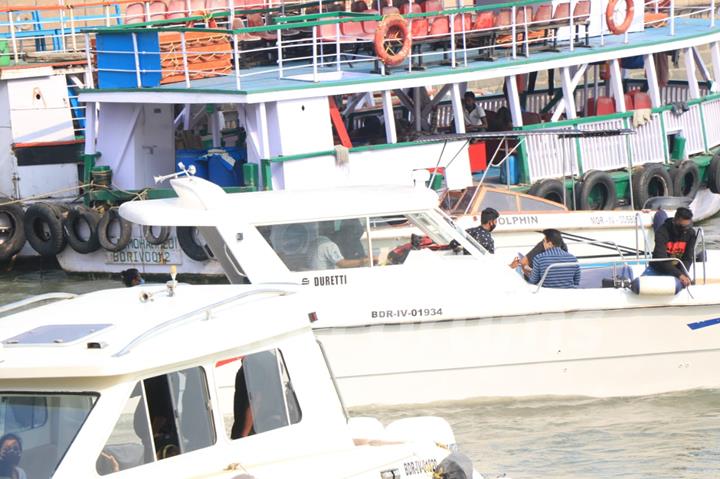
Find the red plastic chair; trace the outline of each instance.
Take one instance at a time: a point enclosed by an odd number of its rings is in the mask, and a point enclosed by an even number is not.
[[[483,11],[478,14],[472,29],[477,30],[486,30],[491,29],[495,26],[496,18],[494,11]]]
[[[150,21],[159,20],[165,20],[168,8],[166,4],[162,1],[157,0],[152,2],[149,6],[150,16]]]
[[[253,27],[261,27],[266,25],[265,21],[260,13],[256,13],[248,15],[248,26]],[[277,31],[265,31],[263,32],[256,32],[253,34],[266,41],[271,42],[277,41]],[[336,35],[335,26],[334,24],[332,25],[321,25],[326,26],[332,27],[332,35],[334,39]],[[322,28],[319,29],[322,31]],[[323,36],[319,34],[321,37]]]
[[[423,5],[424,10],[425,12],[440,11],[443,9],[443,5],[441,0],[426,0]]]
[[[532,9],[525,6],[516,7],[516,26],[522,26],[527,22],[531,21],[532,17]]]
[[[169,0],[166,18],[167,19],[183,18],[187,16],[186,8],[186,4],[184,0]]]
[[[636,110],[643,109],[648,109],[652,108],[652,104],[650,96],[647,93],[639,91],[634,96],[634,105]]]
[[[585,23],[590,19],[590,1],[586,0],[577,2],[573,11],[574,23],[580,24]]]
[[[553,14],[552,4],[540,4],[537,8],[533,17],[533,24],[537,26],[542,25],[549,23],[552,19],[552,12]]]
[[[364,40],[368,40],[373,35],[366,33],[363,29],[362,22],[358,21],[354,21],[352,22],[346,22],[340,24],[340,30],[342,35],[346,37],[351,37],[355,39]]]
[[[377,20],[363,20],[362,25],[363,30],[366,34],[373,35],[377,28]],[[373,9],[368,9],[365,13],[374,15],[378,14],[378,11]]]
[[[247,33],[238,33],[237,36],[238,40],[242,42],[257,42],[261,40],[261,38],[255,34]],[[235,17],[233,21],[232,28],[235,29],[244,28],[248,26],[246,19],[239,17]]]
[[[411,34],[413,38],[421,38],[427,35],[429,28],[429,20],[425,17],[420,18],[415,18],[411,19]],[[404,15],[410,13],[410,3],[404,3],[400,9],[400,13]],[[421,5],[417,3],[413,3],[412,8],[412,13],[422,13],[422,9]]]
[[[444,15],[433,17],[433,20],[430,26],[429,35],[437,37],[438,36],[449,35],[450,31],[449,17]]]
[[[591,97],[589,97],[586,102],[586,116],[595,116],[596,112],[595,103],[595,98]]]
[[[124,23],[129,24],[140,23],[145,22],[145,13],[144,4],[140,3],[134,3],[127,6],[124,17]]]
[[[468,32],[472,30],[472,18],[471,14],[467,13],[462,15],[455,15],[454,20],[454,32],[457,34],[462,32],[464,27],[464,32]]]
[[[556,21],[565,23],[569,23],[570,11],[570,3],[561,3],[556,6],[555,11],[552,18]]]
[[[597,99],[597,110],[596,112],[597,116],[600,116],[612,114],[616,112],[615,102],[613,98],[605,96],[602,96]]]
[[[395,7],[390,6],[386,7],[383,7],[382,12],[384,16],[395,14],[399,14],[400,10]]]
[[[626,112],[627,111],[634,110],[634,105],[633,96],[628,93],[625,93],[624,95]]]
[[[512,9],[501,9],[497,15],[495,24],[497,28],[504,29],[509,29],[512,24]]]

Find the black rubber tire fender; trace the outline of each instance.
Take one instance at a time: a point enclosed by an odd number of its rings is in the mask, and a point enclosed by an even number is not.
[[[533,184],[528,191],[528,194],[549,200],[563,205],[563,182],[557,179],[543,179]]]
[[[10,228],[8,233],[0,235],[0,261],[4,261],[10,259],[20,251],[26,242],[26,238],[24,228],[24,211],[21,205],[14,203],[9,203],[13,200],[5,197],[0,197],[0,219],[4,223]]]
[[[44,257],[53,257],[63,251],[67,244],[67,239],[63,223],[62,210],[57,206],[47,203],[36,203],[29,206],[25,212],[24,223],[25,236],[34,250]]]
[[[634,205],[635,209],[642,209],[647,201],[652,197],[661,196],[673,196],[672,182],[670,175],[662,164],[656,163],[648,163],[636,169],[631,178],[632,188],[634,199]]]
[[[96,210],[82,206],[78,206],[69,211],[65,224],[67,240],[71,248],[75,251],[82,254],[88,254],[96,251],[101,247],[98,236],[98,225],[101,219],[101,215]],[[83,239],[80,234],[81,223],[85,223],[90,232],[88,239]]]
[[[613,210],[617,204],[617,189],[615,183],[612,178],[607,172],[596,170],[592,170],[585,173],[582,182],[578,184],[577,192],[578,202],[578,206],[580,210]],[[592,193],[599,191],[603,198],[602,203],[596,204],[591,199]]]
[[[175,227],[179,245],[186,256],[196,261],[204,261],[208,260],[210,256],[203,246],[196,241],[195,233],[196,227],[192,226]]]
[[[154,234],[153,229],[155,227],[148,225],[143,225],[143,236],[147,242],[153,245],[161,245],[165,243],[168,239],[170,235],[171,231],[171,227],[165,226],[160,227],[160,232],[156,235]]]
[[[106,210],[98,224],[97,233],[100,244],[105,250],[112,252],[118,252],[125,248],[130,243],[132,232],[132,223],[121,217],[117,208],[113,207]],[[118,222],[120,233],[117,242],[113,242],[109,237],[110,229],[114,222]]]
[[[672,182],[673,193],[678,196],[682,196],[690,198],[694,198],[700,186],[700,172],[696,163],[691,160],[686,160],[681,162],[677,165],[672,167],[669,171]]]
[[[716,193],[716,194],[720,193],[720,150],[714,154],[714,155],[707,169],[707,185],[711,192]]]

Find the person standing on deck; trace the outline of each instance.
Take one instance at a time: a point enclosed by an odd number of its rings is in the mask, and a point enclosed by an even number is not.
[[[467,229],[466,232],[472,237],[485,249],[493,255],[495,251],[494,244],[494,240],[491,233],[496,227],[499,216],[498,211],[493,208],[485,208],[481,213],[481,224],[480,226]]]

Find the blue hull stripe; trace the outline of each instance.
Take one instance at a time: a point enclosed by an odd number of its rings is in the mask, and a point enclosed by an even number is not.
[[[720,318],[713,318],[715,319],[711,319],[693,323],[688,323],[688,327],[692,330],[696,330],[699,329],[718,324],[720,324]]]

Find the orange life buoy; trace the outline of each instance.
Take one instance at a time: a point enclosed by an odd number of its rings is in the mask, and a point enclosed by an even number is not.
[[[401,64],[409,54],[411,49],[411,37],[407,21],[400,15],[395,14],[384,17],[377,27],[374,38],[374,46],[375,52],[379,59],[387,66],[393,66]]]
[[[617,25],[614,20],[615,8],[619,0],[610,0],[606,10],[606,22],[610,30],[615,34],[622,34],[626,32],[631,25],[634,15],[634,0],[626,0],[626,14],[624,20],[621,24]]]

